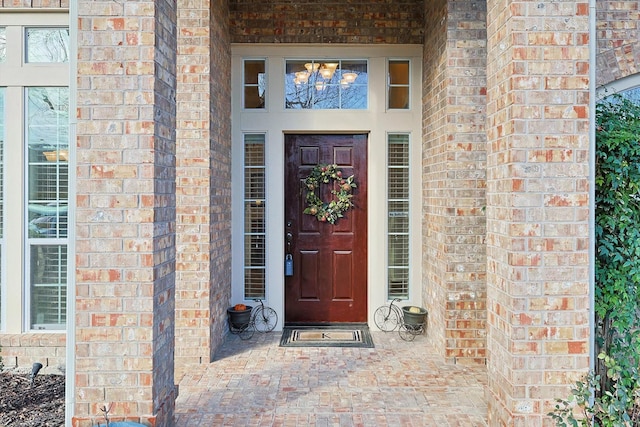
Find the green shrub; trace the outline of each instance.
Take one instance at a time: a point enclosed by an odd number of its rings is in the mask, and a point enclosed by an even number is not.
[[[638,370],[640,359],[639,319],[640,253],[640,106],[618,96],[613,96],[598,105],[596,113],[595,234],[596,241],[595,270],[595,339],[597,359],[594,371],[581,381],[576,382],[568,399],[559,399],[554,412],[549,414],[559,426],[582,426],[619,427],[640,425],[640,381]],[[575,407],[582,411],[574,414]]]

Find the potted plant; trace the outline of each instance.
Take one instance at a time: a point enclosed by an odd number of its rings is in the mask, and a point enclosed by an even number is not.
[[[243,304],[237,304],[233,306],[228,308],[227,311],[229,322],[229,327],[231,332],[241,331],[247,329],[250,323],[251,317],[251,312],[253,307]]]
[[[404,306],[402,307],[404,318],[404,323],[413,329],[418,329],[423,327],[426,322],[427,311],[425,308],[413,306]]]

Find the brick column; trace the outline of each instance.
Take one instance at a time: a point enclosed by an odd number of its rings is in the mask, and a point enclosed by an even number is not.
[[[485,102],[486,83],[485,66],[486,44],[485,3],[473,1],[426,1],[423,90],[423,183],[423,242],[424,270],[423,291],[426,306],[429,311],[429,337],[447,360],[453,363],[484,363],[486,355],[486,295],[485,272],[486,265],[484,241],[485,223],[483,208],[485,204]]]
[[[488,4],[487,173],[487,237],[489,426],[540,426],[553,424],[545,415],[552,408],[555,398],[568,397],[570,385],[588,370],[589,358],[588,266],[589,216],[588,177],[589,171],[588,102],[589,101],[588,2],[523,2],[490,0]]]
[[[231,197],[230,76],[231,58],[228,27],[229,15],[227,1],[222,0],[195,2],[188,0],[179,0],[178,8],[177,181],[177,237],[176,334],[176,376],[180,375],[189,364],[209,363],[225,334],[226,314],[231,292]]]
[[[639,72],[638,63],[640,56],[640,6],[637,1],[623,2],[612,0],[597,0],[596,5],[597,15],[596,32],[597,36],[596,81],[597,86],[604,85]]]
[[[161,426],[173,426],[173,410],[177,390],[174,384],[175,205],[175,66],[176,10],[172,1],[158,0],[151,2],[102,2],[79,0],[77,135],[76,320],[74,426],[89,426],[102,420],[100,409],[103,405],[111,406],[111,420],[123,419]]]

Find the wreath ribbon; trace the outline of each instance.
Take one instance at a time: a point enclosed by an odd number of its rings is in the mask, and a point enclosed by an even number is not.
[[[353,175],[344,179],[342,171],[338,168],[336,164],[320,164],[313,168],[308,176],[304,181],[307,190],[306,197],[307,206],[302,213],[315,216],[319,221],[334,224],[338,219],[342,217],[344,212],[353,207],[352,198],[352,189],[357,187]],[[327,202],[323,201],[317,194],[322,184],[329,184],[333,186],[331,193],[335,197]]]

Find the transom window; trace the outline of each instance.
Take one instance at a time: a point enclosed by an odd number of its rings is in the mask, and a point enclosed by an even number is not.
[[[366,60],[323,60],[311,59],[309,60],[287,60],[285,70],[285,109],[368,109],[368,65]]]
[[[244,88],[243,95],[243,106],[247,109],[264,109],[266,101],[266,61],[263,59],[244,59],[243,74],[243,84]]]
[[[388,109],[410,109],[410,64],[409,60],[388,60]]]

